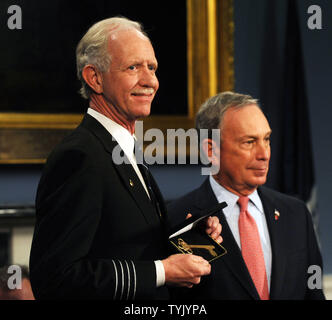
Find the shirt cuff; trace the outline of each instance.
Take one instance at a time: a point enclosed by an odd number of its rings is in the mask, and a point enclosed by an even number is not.
[[[157,288],[163,286],[165,283],[165,270],[163,264],[161,260],[158,260],[154,261],[156,269],[156,286]]]

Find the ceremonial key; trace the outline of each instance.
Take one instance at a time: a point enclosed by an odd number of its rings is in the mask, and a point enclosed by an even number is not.
[[[212,256],[217,256],[217,254],[214,249],[216,248],[212,245],[191,245],[186,243],[183,239],[179,238],[178,241],[178,245],[181,249],[187,253],[192,254],[193,254],[193,251],[190,249],[195,249],[193,248],[200,249],[207,249]]]

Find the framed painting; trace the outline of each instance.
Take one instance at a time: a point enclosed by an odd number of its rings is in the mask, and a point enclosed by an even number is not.
[[[233,29],[234,31],[232,0],[189,0],[175,1],[173,6],[166,2],[161,2],[154,11],[149,6],[155,6],[155,1],[147,1],[141,13],[131,0],[124,0],[119,4],[104,0],[82,1],[78,8],[64,0],[55,0],[47,3],[41,0],[33,3],[22,0],[22,30],[10,30],[5,26],[1,26],[0,33],[7,44],[6,54],[0,54],[0,74],[5,84],[0,99],[0,164],[24,164],[43,163],[54,146],[79,124],[88,105],[77,93],[80,85],[76,79],[75,62],[75,46],[88,27],[97,21],[115,15],[120,15],[142,22],[154,46],[159,64],[158,73],[160,87],[152,107],[151,116],[144,120],[144,130],[158,128],[164,133],[170,128],[174,129],[181,128],[186,130],[193,127],[195,113],[204,100],[220,91],[232,90],[234,86]],[[11,16],[5,10],[11,3],[6,0],[1,4],[0,13],[6,12],[4,20]]]

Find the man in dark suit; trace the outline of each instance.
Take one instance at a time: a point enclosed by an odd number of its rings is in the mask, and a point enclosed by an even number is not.
[[[316,279],[317,283],[313,286],[309,278],[316,276],[308,269],[313,265],[315,270],[322,271],[322,262],[313,227],[311,216],[303,202],[262,186],[266,181],[270,157],[270,140],[271,130],[268,122],[255,99],[249,96],[225,91],[209,99],[201,106],[196,118],[196,129],[219,130],[221,136],[217,142],[211,138],[203,139],[201,149],[211,162],[214,171],[199,188],[170,204],[169,215],[171,220],[180,221],[186,213],[197,214],[203,210],[212,207],[219,202],[225,201],[228,206],[219,214],[223,230],[223,245],[229,253],[212,262],[212,273],[190,291],[182,290],[180,296],[195,299],[325,299],[321,287],[321,278]]]
[[[36,200],[36,222],[30,258],[30,266],[32,289],[37,299],[131,299],[168,299],[167,285],[191,287],[200,281],[200,277],[210,272],[210,264],[201,257],[180,254],[167,257],[166,240],[167,215],[162,197],[156,184],[148,170],[137,163],[134,152],[134,133],[136,120],[149,115],[152,101],[159,85],[156,75],[157,63],[151,43],[139,24],[124,18],[111,18],[102,21],[91,27],[81,40],[76,49],[78,76],[82,83],[81,95],[89,100],[89,109],[82,122],[49,156],[39,184]],[[220,241],[221,226],[216,217],[207,220],[207,232]]]

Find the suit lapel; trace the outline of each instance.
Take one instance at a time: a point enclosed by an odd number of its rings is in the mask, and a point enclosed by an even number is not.
[[[142,184],[137,175],[131,164],[121,164],[119,165],[114,165],[114,166],[127,189],[141,210],[142,213],[145,217],[147,222],[150,223],[155,222],[159,219],[155,209],[146,192],[142,185]]]
[[[223,239],[223,246],[227,249],[227,254],[221,258],[229,269],[247,292],[256,300],[260,299],[249,273],[242,256],[242,254],[236,242],[228,224],[225,216],[222,211],[219,216],[220,221],[222,225],[222,231],[221,235]],[[210,208],[218,202],[210,185],[209,179],[206,179],[199,191],[195,200],[195,206],[201,210]]]
[[[155,211],[156,211],[149,198],[145,190],[134,169],[127,158],[123,152],[123,157],[126,161],[120,164],[115,164],[112,158],[113,151],[115,147],[120,148],[118,144],[112,137],[110,133],[95,119],[88,114],[86,114],[82,122],[82,126],[92,132],[103,145],[110,158],[110,163],[113,163],[114,167],[118,173],[120,178],[125,186],[129,193],[137,204],[141,211],[147,223],[155,223],[158,218],[158,216]]]
[[[167,211],[165,203],[165,201],[159,188],[151,172],[150,173],[151,180],[150,180],[153,191],[156,198],[157,204],[159,207],[159,214],[161,215],[160,218],[161,218],[165,221],[169,220],[168,219],[167,215]]]
[[[285,214],[282,209],[278,207],[278,204],[275,204],[272,198],[268,196],[268,192],[265,188],[261,187],[258,191],[263,204],[265,214],[270,237],[272,256],[271,284],[270,287],[270,299],[274,299],[276,297],[280,297],[280,293],[284,282],[283,279],[285,274],[286,268],[286,261],[285,248],[287,248],[287,244],[283,236],[285,234],[283,230],[287,227],[285,224],[285,219],[283,219],[283,214]]]

